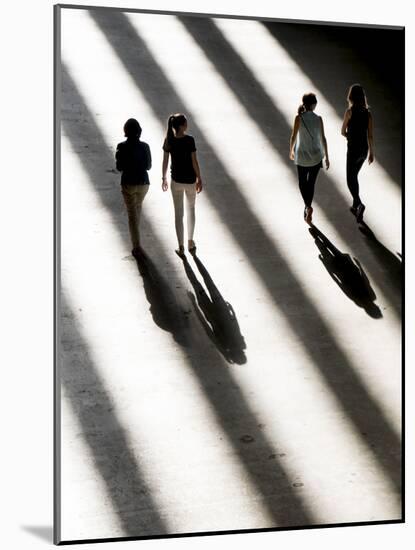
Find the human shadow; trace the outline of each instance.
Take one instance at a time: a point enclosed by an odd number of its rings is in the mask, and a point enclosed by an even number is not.
[[[389,280],[392,285],[396,288],[397,292],[401,293],[403,284],[403,278],[402,259],[400,254],[395,255],[379,241],[373,231],[364,221],[359,224],[359,229],[363,235],[365,235],[368,245],[378,259],[379,263],[383,266],[385,275]]]
[[[358,81],[364,86],[374,115],[375,125],[376,159],[383,166],[397,186],[401,186],[402,174],[403,116],[404,92],[405,42],[403,29],[392,29],[351,26],[339,24],[334,25],[274,22],[263,22],[263,25],[299,66],[302,71],[325,96],[341,120],[347,107],[346,97],[349,86]]]
[[[347,297],[351,300],[359,307],[363,308],[369,316],[375,319],[383,318],[380,308],[374,302],[376,299],[376,295],[370,284],[369,280],[360,263],[356,258],[352,258],[349,254],[341,252],[314,224],[309,230],[320,252],[319,258],[327,270],[331,277]]]
[[[146,252],[136,258],[136,263],[143,282],[144,289],[147,300],[150,305],[150,310],[154,323],[163,330],[169,332],[177,343],[185,348],[189,345],[188,338],[188,330],[189,324],[187,316],[179,304],[175,295],[156,265]]]
[[[224,369],[221,355],[206,346],[191,327],[192,336],[188,338],[192,349],[183,360],[185,366],[198,378],[207,400],[215,413],[218,423],[244,470],[250,483],[257,488],[269,517],[273,518],[276,526],[302,526],[316,523],[312,512],[292,485],[291,474],[275,452],[276,442],[269,439],[259,426],[257,415],[234,379],[229,369]],[[105,167],[113,165],[113,155],[67,66],[62,63],[63,111],[62,127],[73,151],[82,151],[84,146],[94,144],[87,154],[80,154],[79,158],[93,190],[110,216],[114,228],[129,247],[128,230],[124,222],[125,213],[113,182],[105,171]],[[113,443],[124,454],[123,466],[126,472],[131,472],[131,486],[125,485],[124,501],[120,502],[120,495],[111,493],[113,489],[110,476],[112,465],[112,430],[105,431],[106,416],[102,420],[102,438],[95,438],[94,424],[88,414],[88,410],[79,410],[77,381],[72,379],[72,372],[67,372],[68,382],[71,386],[68,396],[72,407],[76,409],[84,435],[93,455],[99,458],[98,469],[107,485],[107,489],[127,535],[140,533],[140,527],[132,516],[135,486],[140,485],[140,470],[133,460],[126,444],[123,428],[116,419],[109,418],[110,428],[115,423],[121,435]],[[147,259],[147,263],[137,266],[142,272],[144,284],[148,284],[149,301],[157,322],[168,330],[171,326],[171,319],[158,311],[163,306],[156,296],[159,283],[156,272],[162,269],[154,269]],[[145,232],[151,234],[152,251],[158,266],[168,267],[170,276],[176,276],[171,268],[163,246],[157,236],[157,229],[143,210],[141,222]],[[90,400],[94,400],[94,387],[98,398],[103,391],[101,381],[95,382],[96,374],[92,361],[85,360],[85,375],[91,378]],[[156,515],[154,523],[148,520],[148,529],[153,528],[160,533],[166,533],[166,525]],[[106,14],[109,29],[117,30],[117,13]],[[155,514],[156,509],[150,493],[145,489],[150,501],[148,506],[142,506]],[[253,440],[248,443],[240,439],[245,434],[252,434]],[[79,346],[87,352],[86,345],[81,338]],[[76,336],[71,346],[76,347]]]
[[[208,295],[196,276],[185,256],[182,257],[184,267],[187,276],[194,289],[194,294],[190,292],[188,294],[197,315],[207,335],[224,357],[229,363],[244,364],[248,361],[245,354],[246,344],[242,334],[232,305],[224,299],[214,283],[206,268],[195,253],[193,256],[197,267],[205,283],[209,293]]]
[[[165,124],[166,114],[175,110],[183,110],[192,122],[192,128],[199,144],[199,148],[209,160],[204,170],[210,180],[220,182],[220,185],[206,187],[206,195],[212,206],[226,223],[236,242],[258,274],[276,306],[285,317],[293,332],[298,335],[310,360],[319,370],[336,399],[339,407],[355,426],[356,434],[381,466],[386,476],[392,481],[397,493],[401,492],[401,481],[400,438],[384,414],[380,405],[372,396],[327,323],[313,303],[308,298],[300,282],[277,246],[257,217],[250,204],[238,188],[236,183],[216,154],[212,146],[197,124],[197,117],[182,99],[143,39],[125,15],[121,13],[109,15],[102,11],[90,11],[91,16],[147,101],[154,115],[161,124]],[[222,61],[229,51],[229,45],[214,62],[215,69],[225,77]],[[256,262],[259,252],[267,254],[267,262]],[[237,94],[241,83],[233,80],[229,84]],[[292,289],[293,300],[287,300],[286,286]],[[324,348],[314,345],[323,339],[325,343]],[[335,203],[338,193],[331,197],[326,200]],[[234,77],[231,64],[225,66]],[[261,104],[262,98],[255,95],[257,104]],[[338,224],[338,219],[332,216],[332,222]],[[280,275],[277,282],[275,276],[276,269]],[[189,17],[188,25],[196,18]],[[284,281],[284,286],[278,285],[278,281]],[[283,120],[279,112],[277,120]],[[221,401],[217,403],[221,411]],[[268,127],[273,127],[269,120]],[[146,78],[142,77],[144,69]]]

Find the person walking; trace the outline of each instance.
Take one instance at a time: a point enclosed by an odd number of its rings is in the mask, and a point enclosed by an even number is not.
[[[341,130],[342,135],[347,138],[347,151],[346,172],[347,184],[350,192],[353,198],[353,203],[350,209],[355,216],[358,223],[362,222],[365,206],[360,199],[358,175],[367,157],[370,165],[374,160],[373,137],[373,118],[368,106],[364,88],[359,84],[353,84],[349,89],[347,97],[348,104],[348,108],[345,113]]]
[[[315,185],[319,171],[322,166],[322,161],[325,157],[326,170],[330,167],[327,142],[324,131],[324,127],[322,118],[314,113],[317,103],[317,99],[315,93],[308,93],[303,95],[301,104],[298,109],[298,113],[295,118],[290,140],[290,159],[293,160],[297,167],[299,187],[304,203],[304,219],[310,226],[312,223],[312,214],[313,212],[312,203],[314,195]]]
[[[203,187],[201,175],[196,152],[196,147],[194,138],[186,133],[188,124],[184,114],[178,113],[170,116],[168,120],[166,137],[163,146],[164,153],[162,164],[162,190],[167,192],[168,186],[166,175],[170,156],[171,162],[171,186],[175,215],[175,226],[178,243],[177,255],[184,256],[184,196],[186,196],[187,216],[188,249],[190,253],[195,253],[196,245],[194,240],[195,218],[195,205],[196,195],[202,191]]]
[[[140,242],[139,224],[142,206],[145,197],[148,191],[150,182],[148,172],[151,168],[152,161],[150,148],[148,144],[140,140],[142,130],[139,122],[132,118],[127,120],[124,126],[124,134],[127,139],[117,145],[115,157],[117,170],[121,172],[121,190],[124,200],[128,216],[129,229],[132,246],[132,255],[136,257],[140,256],[143,252]]]

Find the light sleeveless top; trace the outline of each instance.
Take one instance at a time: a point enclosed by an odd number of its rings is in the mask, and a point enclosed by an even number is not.
[[[320,117],[311,111],[306,111],[300,115],[300,125],[296,140],[294,161],[296,165],[308,167],[316,165],[320,163],[324,156],[324,150],[321,138],[321,126]]]

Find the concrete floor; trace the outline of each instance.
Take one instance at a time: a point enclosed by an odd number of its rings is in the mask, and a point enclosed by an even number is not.
[[[402,123],[398,83],[362,56],[362,43],[350,29],[336,34],[330,29],[248,22],[63,9],[62,14],[61,343],[61,540],[69,540],[346,523],[400,519],[401,337],[401,179]],[[175,240],[171,195],[161,191],[161,148],[168,114],[180,111],[188,114],[190,132],[196,139],[205,188],[197,200],[197,257],[182,261],[174,254]],[[332,167],[318,179],[313,230],[304,224],[295,170],[287,155],[290,127],[303,92],[315,90],[326,128]],[[143,242],[149,258],[137,264],[130,254],[128,228],[113,156],[126,118],[137,117],[153,153],[152,183],[143,208]],[[362,195],[367,205],[366,224],[359,228],[348,210],[350,201],[345,182],[345,143],[339,133],[347,86],[358,80],[365,86],[374,113],[377,162],[361,171]],[[375,32],[370,47],[386,43]]]

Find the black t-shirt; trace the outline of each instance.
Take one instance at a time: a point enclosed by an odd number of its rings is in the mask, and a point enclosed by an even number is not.
[[[189,135],[186,135],[180,138],[173,137],[169,143],[166,138],[163,145],[163,150],[170,153],[171,157],[171,176],[173,180],[179,183],[186,183],[193,184],[196,180],[196,174],[192,162],[192,152],[196,151],[195,141],[193,137]]]
[[[122,172],[121,179],[121,184],[130,185],[138,185],[149,184],[149,179],[147,171],[151,168],[151,153],[148,144],[139,140],[139,138],[128,138],[127,140],[118,144],[116,152],[116,166],[118,170]]]

